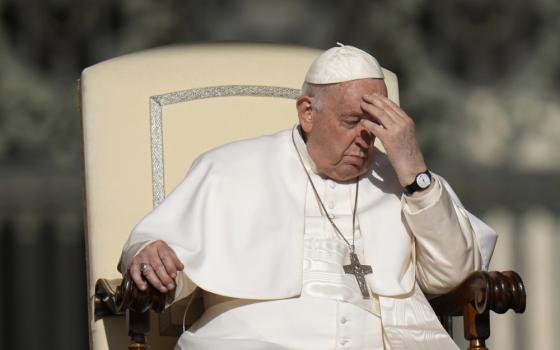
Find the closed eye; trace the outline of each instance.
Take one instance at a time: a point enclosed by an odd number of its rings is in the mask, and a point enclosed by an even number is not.
[[[343,124],[347,126],[353,127],[359,124],[362,118],[358,116],[352,116],[350,117],[346,117],[342,119]]]

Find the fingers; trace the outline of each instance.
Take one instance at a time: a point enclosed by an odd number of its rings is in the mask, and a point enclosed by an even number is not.
[[[399,106],[387,97],[383,95],[379,94],[374,94],[372,95],[368,95],[364,96],[364,99],[375,100],[381,102],[385,106],[391,109],[395,114],[400,116],[402,117],[409,118],[409,117],[400,106]]]
[[[171,278],[175,278],[178,270],[182,270],[184,267],[183,265],[177,257],[174,251],[168,246],[165,244],[158,248],[158,254],[161,261],[167,273]]]
[[[148,281],[153,287],[164,293],[176,287],[173,279],[177,276],[177,271],[182,270],[184,267],[171,248],[164,241],[156,241],[147,246],[134,258],[130,268],[132,278],[137,286],[142,290],[146,290],[147,286],[144,279]],[[144,263],[149,265],[142,271],[140,271],[140,265]]]
[[[361,107],[364,112],[371,116],[373,120],[363,119],[361,121],[364,128],[370,132],[375,136],[382,140],[386,130],[392,127],[394,123],[391,116],[376,104],[369,102],[371,99],[367,99],[364,95],[364,100],[361,104]]]
[[[380,117],[384,114],[395,124],[402,124],[406,123],[411,120],[409,116],[398,106],[393,102],[384,96],[377,94],[373,94],[371,95],[364,95],[362,99],[366,102],[365,105],[372,105],[378,108],[376,109],[372,109],[372,113],[376,113],[375,116]]]
[[[184,268],[184,266],[177,256],[176,256],[174,252],[173,253],[172,257],[175,265],[177,269],[177,270],[182,271]]]
[[[361,122],[365,129],[370,132],[376,137],[383,141],[384,137],[386,133],[386,129],[381,125],[379,124],[366,119],[362,119]]]
[[[165,251],[158,251],[161,262],[162,262],[166,272],[171,278],[175,278],[176,276],[177,269],[173,260],[169,255],[169,253]]]
[[[150,276],[154,281],[153,286],[161,291],[166,292],[168,288],[170,290],[174,288],[174,284],[173,280],[168,273],[159,255],[152,258],[150,262],[152,269],[144,272],[144,276],[151,281]],[[151,270],[154,272],[155,276],[152,276]]]
[[[131,275],[135,283],[139,289],[143,291],[147,289],[146,281],[155,288],[165,293],[167,290],[163,283],[158,276],[154,269],[154,264],[152,260],[149,256],[146,248],[144,248],[141,253],[134,258],[130,268]],[[141,264],[147,264],[146,268],[142,272],[140,269]]]
[[[154,268],[151,266],[144,270],[143,275],[146,280],[155,288],[164,293],[168,290],[159,278],[158,274],[155,272]]]
[[[367,101],[364,97],[364,100],[361,104],[361,109],[367,114],[371,116],[374,122],[376,122],[386,129],[392,128],[395,124],[395,118],[392,111],[385,107],[383,105],[380,101],[374,100],[371,102]]]
[[[146,290],[147,288],[147,284],[142,277],[142,275],[139,268],[139,264],[135,264],[133,263],[130,268],[130,273],[133,280],[137,287],[141,290]]]
[[[422,154],[417,142],[414,121],[401,108],[384,96],[376,94],[362,96],[361,109],[371,117],[362,119],[362,126],[377,137],[382,142],[388,157],[398,177],[400,183],[404,186],[410,183],[414,177],[419,173],[418,169],[425,169],[426,167]]]

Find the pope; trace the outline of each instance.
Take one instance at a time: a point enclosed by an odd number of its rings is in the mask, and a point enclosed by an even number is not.
[[[414,121],[404,110],[388,98],[382,69],[374,57],[356,47],[340,45],[326,51],[311,64],[296,102],[298,123],[294,128],[258,138],[234,142],[205,153],[194,162],[186,177],[164,202],[141,220],[125,245],[119,266],[122,272],[129,270],[138,287],[145,290],[149,284],[163,292],[175,290],[176,299],[187,296],[198,288],[203,292],[205,311],[200,319],[180,337],[178,349],[314,349],[341,348],[364,349],[456,349],[455,345],[440,325],[424,296],[448,292],[473,271],[487,268],[496,240],[495,232],[465,209],[447,182],[428,168],[417,142]],[[385,151],[376,146],[375,138],[381,142]]]

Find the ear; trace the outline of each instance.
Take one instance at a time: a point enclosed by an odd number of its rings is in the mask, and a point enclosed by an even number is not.
[[[296,101],[296,108],[298,112],[298,116],[299,122],[302,128],[305,133],[309,133],[311,131],[313,124],[313,118],[312,97],[306,96],[299,96]]]

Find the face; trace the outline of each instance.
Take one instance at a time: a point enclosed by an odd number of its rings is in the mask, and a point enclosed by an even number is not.
[[[382,79],[361,79],[329,86],[322,97],[321,109],[316,109],[316,97],[303,96],[298,99],[297,105],[300,124],[306,135],[306,145],[310,156],[320,173],[336,181],[349,181],[365,173],[371,164],[372,158],[374,137],[362,127],[360,122],[362,118],[372,119],[360,107],[363,95],[377,93],[387,96],[386,85]]]

